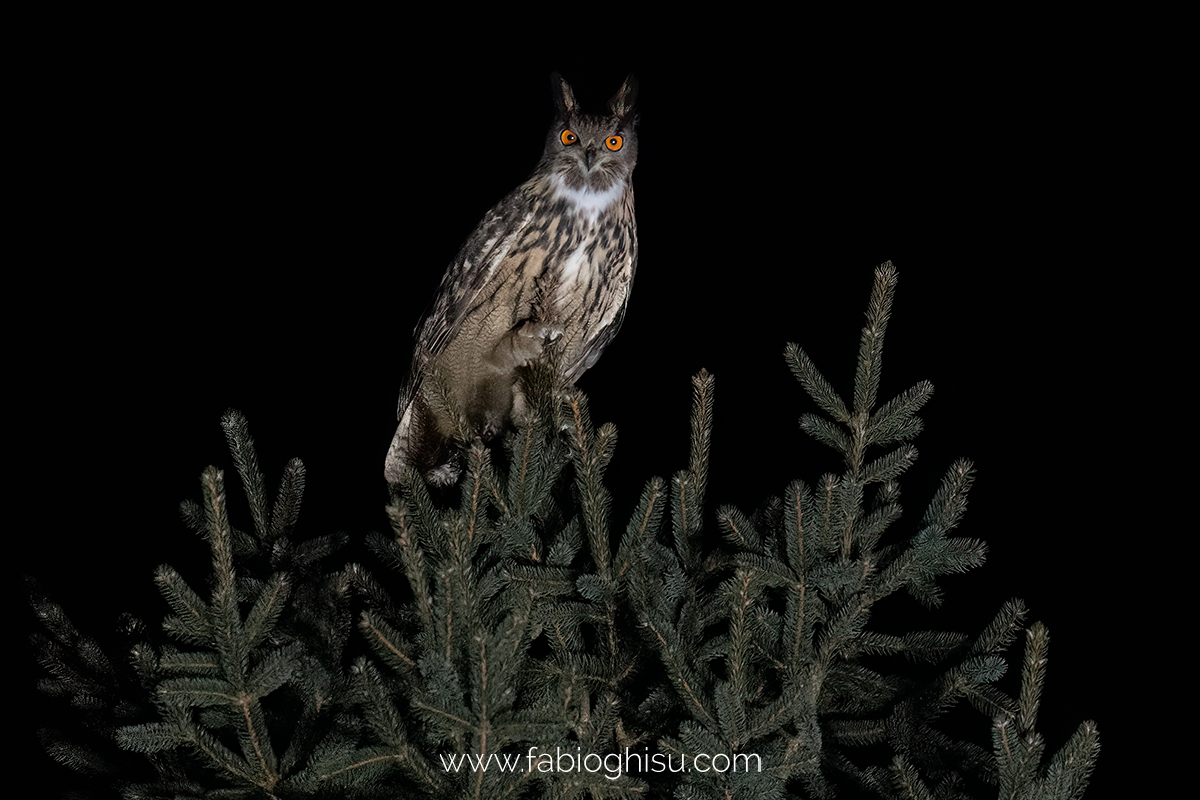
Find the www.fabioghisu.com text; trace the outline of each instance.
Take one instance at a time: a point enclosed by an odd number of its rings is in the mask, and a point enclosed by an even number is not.
[[[526,753],[458,754],[441,754],[440,759],[444,770],[448,772],[489,770],[510,773],[598,773],[611,780],[616,780],[625,774],[697,772],[705,773],[748,772],[762,772],[761,758],[754,753],[714,754],[701,753],[693,755],[651,752],[647,747],[640,752],[627,749],[622,753],[584,753],[580,747],[573,750],[557,747],[551,752],[532,747]]]

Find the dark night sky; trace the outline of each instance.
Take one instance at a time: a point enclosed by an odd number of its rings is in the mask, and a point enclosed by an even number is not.
[[[989,541],[989,564],[946,583],[947,609],[913,624],[980,629],[1003,599],[1019,594],[1053,635],[1041,728],[1056,749],[1085,717],[1099,721],[1103,749],[1091,796],[1139,760],[1128,684],[1137,602],[1118,596],[1114,576],[1136,549],[1113,541],[1127,531],[1141,454],[1131,452],[1114,401],[1113,359],[1146,364],[1153,351],[1133,348],[1113,321],[1148,295],[1150,276],[1115,281],[1110,270],[1134,233],[1118,224],[1129,168],[1110,120],[1139,111],[1120,81],[1120,56],[1093,59],[1087,71],[1048,34],[964,35],[954,43],[889,36],[888,27],[814,32],[749,48],[731,31],[620,45],[478,47],[459,41],[428,54],[423,36],[392,36],[397,20],[220,20],[206,15],[92,20],[66,13],[35,22],[19,75],[29,144],[19,229],[29,236],[8,318],[24,321],[9,340],[19,379],[9,384],[19,448],[18,502],[31,516],[15,533],[20,572],[35,575],[88,625],[104,627],[124,608],[158,613],[150,571],[164,561],[202,576],[208,553],[178,522],[178,501],[196,496],[204,465],[229,465],[217,420],[228,406],[247,413],[269,480],[295,455],[309,470],[302,532],[384,529],[382,467],[415,323],[449,261],[481,215],[535,165],[550,116],[549,70],[561,70],[586,106],[600,107],[631,68],[641,79],[640,161],[635,175],[641,256],[625,329],[582,383],[595,421],[614,421],[621,434],[610,476],[620,520],[647,479],[685,466],[691,375],[704,366],[717,376],[717,415],[710,500],[750,509],[796,476],[811,482],[836,464],[795,426],[812,407],[783,364],[784,342],[798,341],[847,395],[874,266],[892,259],[901,279],[885,352],[884,397],[926,378],[935,384],[917,464],[902,484],[912,525],[954,459],[971,457],[979,473],[961,533]]]

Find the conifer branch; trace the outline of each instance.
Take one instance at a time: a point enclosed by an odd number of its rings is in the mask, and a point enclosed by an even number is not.
[[[861,335],[860,351],[855,379],[854,396],[854,417],[851,424],[870,413],[875,404],[881,377],[882,347],[897,282],[897,273],[890,261],[876,269],[874,283],[866,315],[867,321]]]
[[[860,345],[851,413],[802,349],[792,345],[784,352],[791,370],[829,420],[813,413],[801,417],[802,428],[843,455],[847,471],[839,476],[825,476],[813,495],[798,480],[790,485],[783,502],[756,516],[755,521],[733,509],[721,509],[717,517],[724,540],[738,552],[731,561],[707,559],[696,547],[699,515],[690,500],[689,473],[678,473],[672,484],[671,551],[659,553],[652,545],[645,563],[665,571],[665,592],[633,594],[687,720],[679,726],[679,736],[659,739],[664,750],[684,754],[704,748],[734,752],[752,746],[769,753],[775,742],[790,742],[755,788],[772,796],[796,779],[820,797],[832,791],[822,771],[835,764],[861,788],[913,797],[935,796],[921,778],[921,770],[957,758],[962,769],[992,776],[980,748],[944,737],[932,724],[961,697],[992,711],[1012,706],[993,685],[1005,670],[1000,652],[1022,610],[1010,603],[970,649],[964,635],[937,631],[885,636],[868,628],[874,603],[903,589],[931,605],[940,601],[939,577],[981,565],[986,551],[981,542],[947,536],[961,521],[973,473],[967,461],[954,464],[926,511],[919,530],[902,543],[878,548],[883,535],[901,516],[896,482],[915,462],[916,450],[908,443],[923,427],[916,413],[932,395],[932,386],[924,381],[877,408],[883,345],[896,279],[890,264],[878,269]],[[898,656],[932,666],[933,677],[921,685],[860,663],[862,656]],[[856,768],[851,747],[885,742],[906,756],[891,763],[891,789],[881,767]],[[700,797],[727,783],[683,777],[683,783]],[[818,758],[804,743],[803,731],[827,730]],[[703,589],[713,567],[730,570],[710,599]],[[702,645],[688,643],[720,619],[724,626]],[[869,448],[891,445],[892,450],[869,458]],[[702,606],[721,613],[697,613]]]
[[[713,424],[714,400],[714,377],[704,369],[692,377],[693,391],[693,407],[691,419],[691,447],[688,470],[694,483],[697,507],[703,508],[705,500],[708,477],[708,468]]]
[[[236,410],[229,408],[222,417],[221,422],[235,467],[248,497],[255,531],[259,538],[267,538],[270,530],[267,523],[267,512],[269,508],[263,475],[259,466],[253,440],[250,436],[248,422],[243,414]]]
[[[1000,798],[1044,797],[1059,800],[1075,800],[1083,795],[1099,753],[1099,739],[1095,723],[1089,720],[1082,723],[1068,742],[1043,766],[1045,747],[1044,738],[1034,730],[1042,690],[1045,681],[1049,636],[1045,626],[1035,622],[1027,632],[1019,701],[1011,708],[997,714],[993,726],[993,746],[998,767]]]
[[[785,358],[792,373],[821,409],[834,418],[836,423],[849,423],[851,416],[844,403],[828,381],[817,369],[811,359],[801,347],[794,343],[788,343],[785,348]]]

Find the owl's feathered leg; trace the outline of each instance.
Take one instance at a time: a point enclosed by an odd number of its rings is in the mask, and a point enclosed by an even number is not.
[[[547,323],[534,320],[528,320],[516,326],[500,340],[492,352],[489,359],[490,364],[497,369],[511,374],[515,368],[527,365],[541,356],[546,341],[555,341],[562,333],[561,328]]]
[[[563,333],[561,327],[533,320],[529,320],[513,329],[501,344],[504,348],[503,355],[510,376],[505,385],[511,393],[507,418],[519,424],[524,424],[528,418],[528,406],[521,380],[517,378],[516,371],[541,358],[545,352],[547,343],[556,341]]]
[[[466,412],[476,431],[485,441],[489,441],[510,425],[516,411],[515,405],[523,400],[520,396],[516,371],[541,357],[546,342],[555,340],[561,334],[561,330],[547,324],[533,320],[527,320],[516,325],[501,338],[487,356],[476,375],[474,395],[467,404]]]
[[[563,333],[560,327],[533,320],[527,320],[514,326],[476,366],[470,394],[456,399],[450,387],[453,381],[439,380],[440,372],[435,368],[430,380],[425,381],[413,391],[411,401],[401,416],[385,462],[385,477],[389,484],[398,484],[407,466],[413,466],[430,484],[444,486],[456,483],[461,472],[461,454],[456,443],[477,435],[485,441],[493,439],[516,420],[523,420],[527,414],[525,398],[516,371],[541,358],[547,343],[557,340]]]

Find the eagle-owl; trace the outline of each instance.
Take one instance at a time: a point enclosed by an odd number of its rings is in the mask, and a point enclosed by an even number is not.
[[[544,154],[528,179],[492,208],[474,230],[444,275],[433,303],[417,327],[411,369],[398,403],[398,427],[386,458],[385,476],[389,484],[399,483],[405,463],[416,467],[430,483],[446,485],[457,481],[460,467],[455,445],[456,419],[465,420],[473,434],[489,440],[508,425],[522,400],[515,370],[540,356],[544,342],[558,339],[565,376],[572,382],[595,363],[622,323],[638,258],[632,177],[637,154],[634,78],[630,75],[609,102],[607,115],[583,115],[568,83],[555,73],[551,79],[556,116],[546,139]]]

